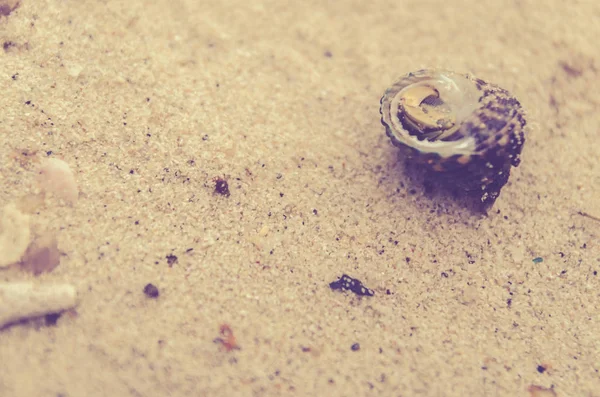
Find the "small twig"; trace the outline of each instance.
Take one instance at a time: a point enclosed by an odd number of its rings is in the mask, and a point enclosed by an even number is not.
[[[594,216],[582,211],[578,211],[577,214],[591,219],[596,221],[600,222],[600,217],[598,217]]]

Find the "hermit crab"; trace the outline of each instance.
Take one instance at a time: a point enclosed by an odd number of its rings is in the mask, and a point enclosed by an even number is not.
[[[425,69],[405,75],[386,90],[381,100],[381,122],[393,144],[401,149],[407,159],[426,169],[428,176],[443,184],[475,196],[480,203],[482,210],[487,211],[494,203],[509,178],[511,167],[519,166],[521,153],[525,140],[525,114],[519,101],[506,90],[468,74],[461,74],[447,70]]]

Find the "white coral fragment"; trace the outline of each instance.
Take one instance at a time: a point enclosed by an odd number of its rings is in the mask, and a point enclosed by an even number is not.
[[[30,219],[28,215],[21,212],[14,203],[9,203],[4,208],[0,220],[0,268],[8,266],[20,261],[26,251],[30,241]]]
[[[0,283],[0,328],[12,323],[49,314],[61,312],[73,308],[77,303],[77,294],[75,288],[71,284],[38,285],[27,282],[12,282],[10,283]]]

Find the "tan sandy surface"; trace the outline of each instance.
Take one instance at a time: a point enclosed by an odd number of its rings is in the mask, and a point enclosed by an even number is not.
[[[0,22],[0,202],[1,206],[35,191],[36,166],[47,156],[64,159],[74,171],[81,193],[73,207],[51,198],[32,219],[35,228],[55,230],[62,256],[56,270],[36,277],[13,267],[0,273],[1,279],[73,283],[79,291],[80,306],[60,317],[54,327],[37,320],[0,330],[0,397],[167,396],[600,396],[600,221],[578,213],[600,216],[600,50],[600,3],[594,0],[434,1],[249,1],[24,1]],[[386,88],[401,74],[424,67],[440,67],[469,72],[511,90],[529,112],[529,131],[522,161],[487,217],[472,212],[458,200],[427,192],[407,175],[379,120],[379,99]],[[364,298],[328,288],[343,273],[360,280],[376,294]],[[215,177],[227,179],[231,195],[215,194]],[[153,300],[142,292],[148,282],[158,287],[161,296]],[[220,334],[222,325],[230,326],[235,342]]]

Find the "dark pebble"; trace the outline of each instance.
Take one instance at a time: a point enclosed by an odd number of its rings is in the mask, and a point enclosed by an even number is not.
[[[146,295],[151,298],[157,298],[159,295],[159,291],[157,287],[150,283],[144,287],[144,290],[143,290]]]

